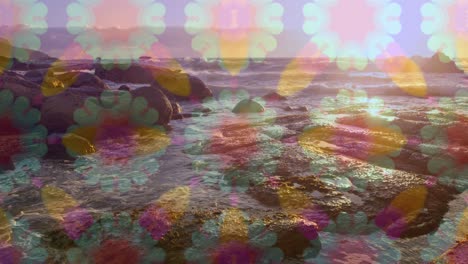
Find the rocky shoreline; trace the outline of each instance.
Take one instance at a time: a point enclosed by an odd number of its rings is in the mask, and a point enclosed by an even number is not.
[[[244,210],[251,216],[245,221],[246,225],[252,225],[258,221],[262,222],[265,232],[276,233],[275,244],[281,249],[285,260],[291,263],[297,262],[304,257],[304,252],[311,252],[310,260],[317,256],[312,253],[322,248],[316,243],[320,232],[338,234],[366,234],[357,223],[376,228],[386,236],[403,239],[427,235],[437,230],[449,208],[449,204],[459,192],[455,187],[438,184],[431,185],[427,183],[427,156],[414,154],[418,152],[410,142],[404,145],[400,158],[408,160],[414,166],[398,167],[390,172],[384,168],[371,164],[358,157],[331,154],[319,148],[314,149],[313,155],[307,154],[297,145],[310,119],[306,109],[298,107],[285,110],[295,113],[278,116],[273,124],[284,128],[282,137],[274,139],[268,131],[260,133],[260,143],[284,145],[280,156],[268,156],[261,162],[277,164],[277,170],[268,181],[257,183],[248,182],[243,196],[256,202],[258,207]],[[189,103],[197,104],[213,96],[213,92],[197,77],[178,71],[136,63],[106,68],[99,64],[89,65],[67,65],[55,62],[54,67],[43,68],[32,63],[21,65],[15,62],[10,70],[4,70],[0,76],[0,92],[7,89],[16,97],[24,97],[29,100],[31,107],[40,111],[40,123],[48,132],[44,140],[48,147],[47,158],[54,160],[75,160],[75,156],[63,147],[67,140],[72,141],[74,154],[93,153],[95,135],[84,128],[89,120],[76,114],[77,109],[82,109],[85,116],[91,116],[97,107],[116,100],[133,102],[137,100],[145,107],[124,109],[124,116],[128,119],[136,111],[144,116],[139,122],[147,126],[168,128],[171,122],[184,122],[184,117],[209,116],[209,110],[199,109],[195,113],[185,113],[180,104]],[[187,257],[186,249],[196,243],[194,235],[206,221],[232,215],[233,219],[225,229],[229,238],[235,240],[240,223],[236,212],[230,211],[228,198],[212,190],[203,190],[197,187],[193,192],[207,192],[225,202],[219,206],[213,200],[204,203],[189,202],[187,196],[194,195],[186,188],[175,187],[175,191],[157,203],[156,209],[141,200],[119,201],[120,207],[136,209],[111,212],[115,217],[127,212],[135,223],[150,210],[156,223],[170,228],[159,240],[159,244],[166,252],[166,261],[170,263],[184,263]],[[231,124],[213,145],[212,151],[217,151],[240,163],[239,159],[254,152],[253,147],[259,139],[250,137],[248,129],[241,123]],[[336,159],[344,165],[346,172],[352,172],[355,178],[367,182],[362,190],[333,186],[323,183],[320,173],[310,173],[310,164]],[[62,252],[74,247],[76,243],[61,227],[61,220],[49,218],[46,223],[35,223],[47,230],[43,240],[52,251],[56,251],[60,258],[50,261],[64,261],[65,257]],[[44,194],[44,190],[28,190],[27,196],[20,192],[5,199],[5,205],[13,207],[20,197],[50,197],[58,201],[72,195],[54,191]],[[260,113],[266,111],[257,101],[246,99],[237,102],[232,110],[234,114]],[[396,122],[409,134],[422,124],[409,122],[403,115],[408,114],[402,112]],[[112,91],[105,81],[139,84],[144,86],[133,90],[123,85],[119,91]],[[145,145],[160,144],[164,135],[145,131],[141,134],[149,138]],[[97,212],[107,198],[104,194],[94,205],[83,203],[78,206]],[[191,150],[177,148],[169,146],[167,152],[175,156],[184,154],[192,156]],[[288,100],[279,94],[273,93],[262,97],[268,101]],[[436,65],[426,71],[442,72],[448,70]],[[253,127],[260,132],[262,127],[269,124],[263,120]],[[331,224],[343,228],[338,232],[330,232]],[[330,165],[331,170],[324,174],[341,174]],[[143,192],[153,199],[151,187]],[[101,219],[101,213],[89,213],[96,219]],[[242,166],[241,172],[247,175],[252,172]],[[74,171],[68,172],[67,177],[77,177]],[[361,223],[357,218],[364,213],[366,217]],[[353,219],[347,226],[339,221]],[[163,168],[162,173],[170,174],[172,170]],[[24,75],[14,72],[28,69]],[[84,123],[82,127],[73,127],[77,123]],[[410,116],[427,123],[419,116]],[[454,249],[467,246],[464,242]],[[152,109],[157,111],[156,115],[150,114]],[[94,69],[94,73],[82,71]],[[66,214],[65,209],[57,214]],[[373,179],[376,174],[381,180]],[[117,120],[126,124],[127,120]],[[430,62],[436,64],[433,57]],[[449,66],[448,71],[455,71]]]

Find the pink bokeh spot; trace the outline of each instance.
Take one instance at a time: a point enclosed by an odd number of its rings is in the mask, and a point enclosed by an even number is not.
[[[432,187],[436,186],[437,182],[437,177],[432,176],[428,175],[426,179],[425,183],[427,187]]]
[[[17,19],[20,18],[19,13],[20,11],[17,6],[14,5],[14,1],[0,1],[0,25],[13,25],[18,24],[19,20]]]
[[[388,236],[392,238],[399,238],[407,230],[408,224],[405,219],[405,215],[402,211],[397,208],[390,206],[382,211],[376,216],[375,221],[376,225],[380,228],[385,231]]]
[[[194,177],[190,179],[190,187],[193,188],[199,186],[202,181],[202,178],[200,177]]]
[[[258,249],[249,245],[238,241],[231,242],[220,245],[213,254],[213,263],[219,264],[228,263],[242,263],[251,264],[258,263],[258,260],[262,257],[262,252]]]
[[[41,178],[35,177],[33,179],[32,177],[32,182],[35,187],[38,188],[42,188],[42,187],[44,184]]]
[[[230,194],[230,202],[232,206],[237,206],[239,204],[239,200],[240,200],[238,195],[237,194],[233,192],[233,193]]]
[[[170,230],[171,222],[169,216],[164,209],[156,205],[153,205],[144,212],[140,218],[139,221],[140,226],[142,227],[150,233],[152,238],[157,241],[163,238],[165,234]]]
[[[71,239],[76,240],[80,238],[82,234],[90,228],[94,222],[92,215],[86,210],[79,208],[74,208],[65,214],[63,222],[64,229],[67,234]]]
[[[172,144],[174,145],[183,146],[185,142],[185,138],[182,136],[174,136],[172,139]]]
[[[21,263],[22,260],[24,255],[23,252],[16,247],[10,245],[6,245],[2,243],[1,245],[0,243],[0,257],[1,263],[9,264],[11,263],[12,264]]]
[[[466,37],[468,36],[468,1],[464,0],[459,0],[454,3],[451,6],[448,10],[448,11],[449,22],[448,29],[453,32],[452,33],[456,35],[460,35]]]
[[[306,209],[300,214],[303,216],[303,220],[299,223],[298,228],[301,233],[309,240],[314,240],[319,237],[319,232],[326,228],[329,225],[330,219],[329,217],[323,210],[316,206],[312,206]]]
[[[95,144],[98,150],[100,155],[106,163],[107,162],[112,163],[116,161],[126,163],[130,158],[134,156],[138,144],[134,137],[135,133],[135,129],[130,125],[126,119],[118,120],[114,120],[106,119],[98,128],[95,140]]]
[[[241,39],[247,37],[250,31],[255,30],[255,17],[256,11],[254,6],[249,3],[249,1],[242,0],[240,1],[229,0],[225,1],[221,1],[221,3],[214,7],[212,11],[213,12],[214,22],[212,28],[220,34],[223,38],[230,39]]]
[[[337,244],[335,248],[331,251],[329,257],[337,261],[336,263],[376,263],[376,258],[379,252],[374,249],[366,242],[364,238],[358,236],[353,239],[346,238],[344,237],[339,239]]]
[[[132,4],[132,1],[124,0],[100,0],[98,4],[93,7],[92,12],[93,12],[95,21],[94,26],[101,28],[135,28],[139,27],[138,18],[140,15],[140,9],[136,4]]]
[[[333,32],[337,33],[343,42],[356,41],[360,43],[364,41],[369,34],[375,30],[375,22],[374,20],[376,12],[376,8],[370,5],[369,1],[365,0],[340,0],[329,10],[330,18],[330,22],[329,29]]]

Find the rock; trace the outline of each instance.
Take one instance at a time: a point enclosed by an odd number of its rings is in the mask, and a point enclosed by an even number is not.
[[[172,115],[172,119],[175,120],[183,119],[184,118],[182,114],[182,108],[179,103],[178,103],[174,101],[170,101],[170,102],[172,106],[173,111]]]
[[[285,217],[276,222],[274,228],[278,236],[277,241],[277,246],[282,249],[285,256],[289,257],[298,258],[302,258],[305,248],[311,247],[311,243],[304,233],[300,227],[302,223],[298,219],[290,220],[286,217]]]
[[[132,64],[127,67],[123,65],[116,65],[110,69],[105,69],[101,64],[97,63],[95,66],[95,75],[102,79],[109,80],[114,82],[123,83],[150,84],[156,79],[152,75],[163,70],[170,71],[165,69],[149,66],[145,66],[138,64]]]
[[[46,70],[31,70],[27,72],[26,73],[24,76],[25,79],[32,82],[37,83],[35,84],[41,85],[43,82],[48,71]]]
[[[96,88],[102,90],[108,90],[109,88],[106,83],[103,82],[100,78],[93,74],[86,72],[67,72],[67,73],[56,75],[54,75],[55,78],[59,80],[63,83],[65,87],[91,87]]]
[[[65,146],[73,146],[73,150],[75,153],[79,153],[81,155],[88,155],[96,152],[94,145],[90,142],[88,138],[83,137],[74,133],[68,133],[63,136],[62,141]]]
[[[213,111],[209,108],[205,107],[198,107],[194,109],[193,112],[196,113],[202,113],[206,114],[211,112]]]
[[[308,110],[307,106],[303,106],[295,107],[287,106],[283,108],[283,110],[288,111],[293,111],[308,112]]]
[[[121,91],[130,91],[131,90],[129,86],[125,85],[121,85],[123,86],[120,86],[118,90]]]
[[[74,111],[83,106],[86,99],[90,97],[99,97],[102,91],[98,88],[85,87],[87,88],[70,88],[60,94],[47,98],[42,107],[42,124],[47,127],[50,132],[63,133],[68,129],[68,127],[74,124],[74,119],[73,115]],[[156,109],[159,113],[159,119],[157,124],[162,125],[168,124],[172,116],[172,105],[165,95],[159,90],[148,87],[143,87],[130,92],[134,98],[140,96],[145,98],[150,106]]]
[[[168,69],[148,65],[132,64],[127,67],[120,67],[116,66],[108,70],[104,69],[101,64],[96,64],[95,74],[102,79],[109,80],[114,82],[123,83],[148,84],[158,88],[166,94],[170,99],[183,100],[200,100],[213,95],[211,90],[198,78],[185,73]]]
[[[267,94],[262,97],[264,99],[267,101],[282,101],[287,100],[287,97],[281,95],[276,92],[272,92],[272,93]]]
[[[450,60],[445,54],[439,52],[434,54],[431,58],[427,59],[422,59],[424,60],[419,59],[420,63],[422,63],[420,66],[423,72],[428,73],[464,73],[464,71],[458,68],[454,61]]]
[[[140,96],[145,98],[148,102],[148,106],[156,109],[159,113],[159,119],[157,124],[162,125],[167,125],[170,121],[172,117],[173,112],[173,108],[168,98],[159,90],[153,87],[142,87],[135,90],[131,91],[131,93],[134,98]]]
[[[212,97],[213,95],[212,91],[208,88],[207,87],[203,81],[197,77],[191,75],[189,79],[190,83],[191,91],[191,96],[190,96],[192,99],[201,100],[208,97]]]
[[[16,97],[23,96],[28,98],[30,102],[33,107],[40,107],[42,103],[42,95],[40,86],[32,82],[26,80],[20,76],[14,73],[6,72],[0,76],[0,89],[7,89],[11,91]]]
[[[300,106],[299,108],[298,106],[298,111],[306,112],[310,111],[309,110],[307,106]]]
[[[70,126],[74,124],[74,113],[78,108],[82,107],[86,99],[90,97],[99,97],[102,91],[98,89],[84,91],[79,89],[71,88],[55,96],[48,97],[44,102],[41,109],[41,116],[42,118],[41,123],[48,129],[49,133],[65,133]]]
[[[163,72],[155,75],[156,81],[153,82],[153,86],[157,87],[167,95],[170,98],[181,101],[188,100],[201,101],[208,97],[212,97],[213,95],[212,91],[198,78],[194,76],[189,75],[185,73],[173,72]]]
[[[278,166],[276,173],[281,176],[289,177],[293,175],[300,175],[301,173],[308,172],[310,168],[311,159],[304,154],[300,147],[294,146],[286,146],[283,152],[280,160]]]
[[[12,56],[10,55],[16,56],[13,54],[22,54],[27,53],[28,55],[28,59],[34,61],[40,61],[51,60],[55,59],[42,52],[34,50],[12,46],[9,40],[4,38],[0,38],[0,50],[3,51],[11,51],[10,54],[6,54],[5,52],[1,52],[0,54],[3,56],[8,55]]]
[[[265,110],[263,106],[257,102],[253,100],[249,99],[244,99],[237,104],[232,111],[233,113],[240,114],[259,113],[264,112]]]

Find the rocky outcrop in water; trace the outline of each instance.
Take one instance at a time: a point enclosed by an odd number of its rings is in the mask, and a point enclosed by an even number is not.
[[[46,98],[42,106],[41,111],[42,118],[41,123],[48,129],[49,133],[65,133],[70,126],[74,124],[74,112],[81,107],[82,107],[86,99],[90,97],[99,97],[101,90],[97,89],[91,90],[87,89],[85,90],[75,89],[71,88],[57,95]]]
[[[417,61],[420,66],[422,71],[426,73],[463,73],[464,71],[457,67],[457,66],[454,61],[453,61],[444,54],[439,52],[434,54],[431,58],[422,59],[420,58],[416,58]]]
[[[207,87],[203,81],[196,77],[188,74],[149,65],[133,64],[126,66],[120,66],[116,65],[110,69],[106,69],[100,64],[95,64],[95,73],[99,78],[119,83],[150,84],[164,92],[165,95],[172,99],[179,100],[201,100],[212,95],[212,91]]]
[[[40,86],[23,78],[19,75],[12,72],[5,72],[0,75],[0,89],[7,89],[11,91],[15,96],[23,96],[29,99],[33,107],[40,107],[42,100],[41,102],[42,95]]]
[[[140,97],[145,98],[148,103],[148,107],[152,107],[158,111],[159,116],[157,124],[162,125],[167,125],[170,121],[172,117],[173,113],[173,107],[170,101],[162,92],[157,89],[147,86],[149,87],[144,87],[131,91],[133,98]]]
[[[239,114],[243,114],[260,113],[265,111],[265,108],[259,103],[253,100],[249,99],[244,99],[237,104],[232,111],[234,113]]]

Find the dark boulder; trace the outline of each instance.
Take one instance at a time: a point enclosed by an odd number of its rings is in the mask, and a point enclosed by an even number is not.
[[[150,84],[158,88],[166,94],[169,98],[177,100],[202,100],[213,95],[211,90],[207,87],[203,81],[196,77],[179,71],[175,71],[168,69],[147,65],[132,64],[127,67],[118,67],[116,66],[108,70],[103,68],[101,64],[96,64],[95,69],[95,74],[102,79],[108,80],[119,83]]]
[[[431,58],[421,60],[420,58],[419,60],[420,66],[423,72],[428,73],[463,73],[464,71],[457,67],[456,63],[449,58],[449,57],[442,53],[439,52],[434,54]]]
[[[65,87],[90,87],[97,88],[101,90],[108,90],[109,88],[107,84],[102,81],[103,80],[93,74],[86,72],[67,72],[67,73],[56,75],[54,75],[55,78],[63,83]]]
[[[41,109],[41,114],[42,118],[41,123],[48,129],[49,133],[65,133],[69,127],[75,123],[74,118],[74,112],[84,105],[85,100],[90,97],[99,97],[101,93],[101,90],[97,89],[92,90],[88,89],[87,90],[71,88],[57,95],[46,98]]]
[[[262,105],[255,101],[250,99],[244,99],[237,104],[232,111],[233,113],[240,114],[260,113],[265,111],[264,107]]]
[[[172,106],[173,111],[172,116],[172,120],[176,120],[183,119],[184,117],[182,114],[182,110],[183,112],[181,105],[175,101],[170,101],[170,102]]]
[[[105,69],[101,64],[97,63],[95,66],[95,75],[101,79],[108,80],[119,83],[125,83],[146,84],[150,84],[154,81],[154,77],[152,76],[152,72],[157,70],[157,68],[149,66],[144,66],[137,64],[132,64],[128,66],[116,65],[110,69]]]
[[[267,101],[282,101],[287,100],[287,97],[281,95],[276,92],[272,92],[270,93],[269,93],[263,96],[264,97],[261,97]]]
[[[42,98],[41,87],[38,85],[25,79],[19,75],[14,73],[6,72],[0,76],[0,90],[5,89],[9,90],[17,97],[23,96],[29,99],[33,107],[40,107],[42,102]]]
[[[40,85],[42,84],[48,72],[47,70],[31,70],[27,72],[26,73],[24,76],[25,79],[29,81],[33,82]]]
[[[121,91],[130,91],[131,90],[129,86],[125,85],[121,85],[123,86],[120,86],[118,90]]]
[[[165,125],[169,123],[172,117],[173,111],[173,107],[171,103],[167,97],[159,90],[152,87],[142,87],[135,90],[131,91],[133,98],[142,97],[146,99],[148,103],[148,106],[153,108],[157,110],[159,114],[159,119],[157,124],[161,125]]]

